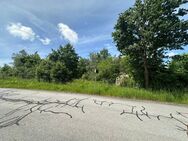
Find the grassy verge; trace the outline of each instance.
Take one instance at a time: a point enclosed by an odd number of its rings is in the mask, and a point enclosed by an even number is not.
[[[158,101],[165,102],[171,102],[183,104],[188,104],[188,94],[183,94],[179,92],[173,92],[173,94],[169,92],[163,91],[152,91],[141,89],[129,88],[125,88],[107,84],[100,82],[96,82],[81,80],[76,80],[70,83],[64,84],[58,84],[42,82],[39,82],[35,80],[29,80],[13,78],[9,78],[11,79],[0,79],[0,87],[3,88],[16,88],[31,89],[46,90],[57,91],[70,92],[87,94],[91,94],[105,96],[111,96],[118,97],[135,99],[148,100]]]

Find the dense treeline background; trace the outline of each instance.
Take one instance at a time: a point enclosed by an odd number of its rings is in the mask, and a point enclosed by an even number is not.
[[[0,68],[0,78],[17,77],[25,79],[37,79],[38,81],[42,81],[60,83],[64,83],[69,82],[75,79],[83,79],[95,81],[102,81],[107,83],[114,84],[127,87],[136,87],[138,88],[143,86],[143,84],[133,76],[136,74],[134,69],[130,63],[130,58],[127,56],[112,56],[106,48],[96,53],[91,53],[89,58],[83,58],[78,56],[75,51],[72,45],[68,44],[64,46],[60,46],[58,50],[53,50],[47,57],[42,59],[37,52],[33,54],[28,54],[24,49],[18,53],[12,55],[13,63],[10,65],[5,64],[4,66]],[[163,71],[153,78],[153,85],[152,89],[162,89],[175,90],[173,89],[186,90],[188,87],[188,54],[184,54],[182,55],[176,55],[169,60],[165,62],[165,66]]]
[[[143,88],[157,90],[165,89],[168,90],[179,90],[186,91],[188,88],[188,54],[177,55],[170,57],[166,54],[172,50],[182,50],[188,43],[188,21],[183,18],[188,12],[182,5],[187,4],[188,0],[159,0],[155,1],[151,0],[136,0],[135,5],[124,12],[120,14],[114,29],[112,36],[117,47],[121,54],[120,56],[112,56],[106,48],[96,53],[91,53],[89,58],[85,58],[79,57],[71,43],[64,46],[60,46],[58,50],[54,50],[45,58],[41,58],[38,53],[30,54],[23,50],[13,55],[13,63],[10,65],[4,65],[0,70],[0,78],[13,77],[17,77],[27,79],[36,79],[40,81],[60,83],[64,83],[69,82],[75,79],[83,79],[95,81],[101,81],[112,84],[128,87]]]

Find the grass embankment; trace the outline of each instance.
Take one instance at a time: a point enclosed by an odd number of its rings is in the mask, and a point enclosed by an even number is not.
[[[148,100],[158,101],[165,102],[171,102],[184,104],[188,104],[188,94],[178,92],[174,93],[176,92],[171,93],[166,91],[151,91],[142,89],[130,88],[119,87],[114,85],[111,85],[100,82],[96,82],[81,80],[76,80],[72,82],[65,84],[57,84],[53,83],[39,82],[35,80],[29,80],[13,78],[9,78],[11,79],[0,79],[0,87],[3,88],[17,88],[30,89],[47,90],[56,91],[71,92],[76,93],[91,94],[105,96],[113,96],[118,97],[135,99]]]

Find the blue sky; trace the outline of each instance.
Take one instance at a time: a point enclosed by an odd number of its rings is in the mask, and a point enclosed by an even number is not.
[[[74,46],[78,54],[83,57],[87,57],[90,52],[95,52],[105,48],[109,49],[110,53],[114,55],[119,54],[113,42],[111,35],[114,26],[118,18],[118,14],[122,12],[130,7],[134,4],[134,0],[115,0],[111,1],[107,0],[0,0],[0,59],[0,65],[3,65],[5,63],[10,63],[12,54],[19,51],[23,49],[30,53],[38,52],[42,57],[46,57],[51,50],[52,49],[57,49],[60,44],[65,44],[71,42]]]

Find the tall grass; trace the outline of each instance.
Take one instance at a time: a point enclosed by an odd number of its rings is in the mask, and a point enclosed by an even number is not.
[[[3,88],[14,88],[33,89],[44,90],[59,91],[68,92],[79,93],[95,95],[107,96],[111,96],[125,98],[135,99],[148,100],[166,102],[171,102],[184,104],[188,104],[188,95],[187,93],[175,92],[171,93],[166,91],[153,91],[141,89],[131,88],[118,87],[118,86],[108,84],[100,82],[96,82],[83,80],[75,80],[72,82],[64,84],[57,84],[53,83],[39,82],[35,80],[28,80],[16,78],[10,78],[8,79],[0,79],[0,87]]]

